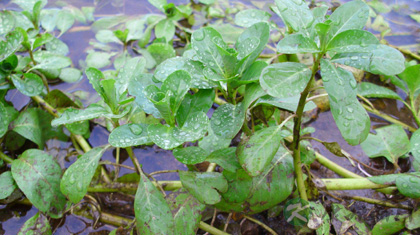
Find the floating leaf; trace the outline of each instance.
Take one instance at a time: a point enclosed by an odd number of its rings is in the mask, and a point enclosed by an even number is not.
[[[41,213],[38,212],[32,217],[26,221],[20,229],[18,233],[18,235],[36,234],[51,235],[52,233],[51,227],[49,223],[48,218]]]
[[[410,150],[410,143],[408,138],[404,130],[401,126],[394,125],[387,126],[375,129],[377,135],[369,134],[365,142],[362,143],[361,146],[364,152],[371,158],[379,157],[383,156],[389,161],[394,164],[397,164],[399,158],[405,154]]]
[[[391,90],[381,86],[379,86],[375,84],[367,82],[363,82],[359,84],[358,85],[358,94],[367,98],[385,98],[401,100],[401,99],[398,94]]]
[[[287,35],[278,43],[277,47],[277,51],[281,53],[289,54],[306,53],[318,53],[321,51],[320,50],[315,42],[310,38],[303,36],[305,35],[299,34],[290,34],[292,35]]]
[[[35,96],[36,96],[42,93],[44,89],[44,85],[42,79],[38,75],[31,73],[27,73],[23,75],[25,76],[22,80],[16,73],[11,76],[13,83],[18,90],[23,94],[30,97]]]
[[[106,149],[107,148],[94,148],[84,154],[74,163],[66,170],[62,178],[60,185],[61,192],[68,198],[71,202],[76,203],[80,202],[86,194],[91,181],[98,166],[99,161]]]
[[[13,177],[19,187],[32,204],[42,212],[47,213],[54,218],[60,217],[66,203],[66,200],[64,196],[60,191],[60,186],[61,168],[55,161],[52,156],[49,155],[40,150],[30,149],[24,152],[19,158],[13,161],[11,169]]]
[[[327,60],[321,59],[321,73],[325,88],[329,96],[330,106],[335,121],[342,135],[347,142],[352,145],[357,145],[361,143],[366,139],[370,129],[370,120],[368,115],[357,99],[357,92],[356,94],[357,83],[352,74],[352,73],[339,67],[337,68]]]
[[[262,88],[270,95],[275,97],[284,98],[299,95],[305,88],[311,77],[312,72],[307,66],[299,63],[289,62],[282,63],[278,63],[267,66],[261,73],[260,82]]]
[[[256,9],[248,9],[240,11],[235,15],[235,24],[239,25],[239,26],[248,28],[249,27],[256,23],[262,22],[266,22],[268,23],[271,16],[270,14],[265,11]]]
[[[12,175],[11,171],[5,171],[7,172],[3,172],[0,176],[0,200],[8,197],[14,192],[17,187],[17,186],[12,176]]]
[[[107,66],[111,64],[110,58],[114,56],[115,55],[114,53],[100,52],[95,51],[87,54],[86,61],[88,67],[93,67],[99,69]]]
[[[242,103],[235,105],[227,103],[218,107],[214,113],[211,119],[211,127],[215,135],[225,138],[232,139],[239,132],[242,127],[245,118],[245,114]]]
[[[148,126],[144,124],[136,124],[132,123],[134,124],[129,124],[123,125],[114,129],[109,136],[108,142],[113,146],[116,147],[126,147],[133,146],[150,144],[151,142],[148,135],[147,128]]]
[[[372,230],[372,235],[391,235],[397,233],[405,227],[405,221],[408,216],[407,214],[402,214],[404,215],[393,215],[386,217],[382,219],[378,222],[375,225]]]
[[[176,159],[182,163],[188,165],[197,164],[202,162],[206,160],[207,152],[199,147],[192,146],[190,147],[175,149],[173,150],[173,154]]]

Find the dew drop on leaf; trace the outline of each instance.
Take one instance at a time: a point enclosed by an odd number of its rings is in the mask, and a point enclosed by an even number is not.
[[[134,135],[140,135],[142,133],[142,129],[139,125],[135,124],[131,124],[129,127],[131,131]]]
[[[197,30],[199,31],[195,31],[193,34],[194,39],[197,41],[202,41],[204,39],[205,35],[204,31],[202,30]]]

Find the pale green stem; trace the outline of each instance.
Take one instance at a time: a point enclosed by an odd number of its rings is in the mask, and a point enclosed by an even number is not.
[[[403,128],[408,130],[412,132],[416,131],[417,129],[404,123],[381,112],[375,109],[373,109],[365,104],[362,104],[363,107],[368,111],[394,124],[396,124],[402,126]]]
[[[263,223],[256,219],[255,219],[252,217],[245,215],[244,214],[244,218],[245,218],[259,225],[265,229],[266,230],[273,235],[278,235],[275,231]]]
[[[0,150],[0,159],[4,160],[6,163],[11,164],[13,161],[14,160],[2,152]]]
[[[323,188],[327,190],[350,190],[371,189],[379,189],[388,187],[387,185],[383,185],[374,183],[368,179],[366,178],[354,178],[338,179],[332,178],[334,179],[320,179],[314,180],[317,187]]]

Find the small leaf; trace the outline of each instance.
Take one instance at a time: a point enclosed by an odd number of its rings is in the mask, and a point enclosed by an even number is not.
[[[54,38],[51,34],[47,33],[43,33],[45,34],[42,34],[34,40],[32,46],[32,50],[33,50],[49,42]]]
[[[58,14],[61,11],[58,9],[44,9],[41,11],[40,18],[40,22],[43,29],[45,29],[46,32],[52,32],[54,29],[56,27]]]
[[[256,61],[250,65],[244,72],[243,74],[239,79],[239,80],[233,82],[237,82],[239,84],[245,84],[252,83],[258,81],[262,71],[268,65],[266,62],[262,61]]]
[[[3,172],[0,176],[0,200],[9,197],[17,188],[17,186],[12,176],[12,175],[11,171],[5,171],[7,172]]]
[[[84,154],[74,163],[66,170],[62,178],[60,185],[61,192],[67,197],[71,202],[76,203],[80,202],[86,194],[91,181],[98,166],[99,161],[106,149],[107,148],[94,148]]]
[[[420,210],[418,210],[414,212],[405,220],[405,227],[410,230],[412,230],[420,228]]]
[[[402,73],[398,75],[403,81],[405,81],[410,91],[410,95],[414,96],[414,95],[419,88],[420,90],[420,65],[412,65],[414,66],[407,67]]]
[[[117,90],[117,94],[120,95],[124,93],[127,89],[131,80],[135,79],[138,75],[139,74],[143,73],[145,68],[146,62],[144,58],[140,57],[135,57],[130,59],[129,59],[120,70],[116,79],[117,83],[115,85],[115,89]]]
[[[197,164],[202,162],[206,160],[207,152],[199,147],[192,146],[190,147],[182,148],[173,150],[173,154],[176,159],[182,163],[188,165]]]
[[[232,172],[234,172],[239,169],[241,168],[236,156],[236,148],[234,147],[229,147],[231,148],[226,148],[217,150],[211,153],[205,160],[212,163],[215,163],[220,166],[225,170]]]
[[[44,89],[44,85],[42,79],[38,75],[31,73],[27,73],[23,75],[25,76],[22,80],[16,73],[11,76],[13,83],[18,90],[23,94],[30,97],[35,96],[36,96],[42,93]]]
[[[262,22],[266,22],[268,23],[271,16],[270,14],[265,11],[256,9],[248,9],[240,11],[235,15],[235,24],[240,26],[243,27],[247,28],[251,26],[256,23]]]
[[[420,188],[417,186],[420,185],[420,175],[413,174],[407,173],[409,174],[402,174],[397,176],[396,181],[396,185],[400,193],[407,197],[414,198],[420,198]]]
[[[378,222],[375,225],[372,230],[372,235],[391,235],[397,233],[403,229],[404,229],[405,225],[405,221],[408,216],[407,214],[402,214],[404,215],[393,215],[386,217],[382,219]]]
[[[287,26],[292,28],[295,32],[305,32],[306,34],[306,29],[311,26],[314,19],[312,14],[305,0],[274,0],[277,6],[279,11],[277,12]]]
[[[412,134],[410,141],[410,151],[414,157],[413,166],[415,170],[420,172],[420,129],[419,129]]]
[[[174,130],[175,128],[162,125],[163,124],[156,124],[152,125],[149,125],[148,129],[147,129],[150,140],[152,141],[161,148],[169,150],[174,148],[182,144],[183,142],[184,141],[180,141],[174,137]]]
[[[323,140],[322,144],[326,147],[326,149],[335,155],[341,157],[346,157],[346,155],[344,155],[340,146],[337,142],[324,142]]]
[[[316,234],[319,235],[329,235],[330,233],[330,217],[324,207],[320,202],[314,202],[310,201],[309,203],[311,216],[308,222],[307,226],[311,229],[316,230]]]
[[[95,52],[88,53],[88,54],[86,58],[87,67],[93,67],[99,69],[107,66],[111,64],[110,58],[114,56],[116,54],[112,53],[105,52],[101,52],[93,51]]]
[[[331,222],[334,227],[335,231],[337,231],[337,234],[343,234],[347,231],[348,232],[353,231],[357,233],[355,234],[370,234],[370,232],[368,228],[364,222],[360,221],[358,217],[350,211],[346,209],[343,205],[335,203],[333,203],[332,208],[333,209],[332,222]],[[353,228],[349,231],[348,231],[350,227]]]
[[[14,121],[13,126],[13,131],[17,132],[19,134],[27,139],[28,139],[35,143],[41,148],[43,148],[45,139],[43,139],[41,126],[40,125],[40,121],[41,121],[36,108],[32,108],[24,111],[19,114],[18,118]]]
[[[399,158],[405,154],[410,150],[410,143],[406,134],[404,130],[401,126],[395,125],[387,126],[375,129],[377,135],[369,134],[365,142],[362,143],[361,146],[364,152],[371,158],[380,157],[382,156],[392,163],[396,164]]]
[[[378,45],[379,41],[376,36],[371,33],[367,31],[363,30],[353,29],[355,30],[347,30],[340,33],[331,40],[328,44],[326,50],[340,53],[360,51],[364,48],[370,45]]]
[[[152,75],[150,74],[139,74],[139,75],[134,78],[135,79],[130,80],[128,88],[129,94],[134,96],[136,97],[135,101],[138,106],[145,112],[149,114],[151,114],[156,118],[160,118],[162,117],[158,109],[154,106],[153,102],[148,99],[144,91],[147,86],[156,84],[152,81]]]
[[[225,138],[232,139],[239,132],[242,127],[245,117],[245,115],[242,103],[235,105],[227,103],[218,107],[214,113],[210,121],[211,123],[211,127],[215,135]]]
[[[66,9],[62,9],[58,14],[56,26],[60,31],[60,35],[61,35],[71,28],[71,27],[74,23],[75,20],[73,14],[67,10]]]
[[[40,1],[41,3],[41,7],[45,6],[47,4],[47,0],[13,0],[12,2],[16,4],[25,11],[32,12],[33,9],[35,4]]]
[[[176,52],[172,46],[173,45],[171,45],[164,43],[153,43],[153,44],[147,47],[147,50],[152,56],[156,62],[157,66],[158,65],[167,59],[171,58],[176,56]]]
[[[13,29],[15,25],[15,20],[14,16],[9,12],[11,11],[2,10],[4,11],[0,11],[0,35],[3,35],[8,33],[13,30]]]
[[[68,54],[69,54],[69,49],[66,43],[65,43],[59,39],[54,37],[54,38],[45,45],[47,50],[48,51],[54,54],[65,56]]]
[[[174,220],[171,212],[169,207],[162,194],[146,176],[142,174],[139,183],[137,191],[135,197],[134,206],[135,218],[136,216],[137,232],[139,234],[161,234],[159,235],[173,234]]]
[[[42,212],[47,213],[54,218],[60,217],[66,203],[66,200],[64,196],[60,191],[60,186],[61,168],[55,161],[52,156],[49,155],[40,150],[30,149],[24,152],[20,157],[12,162],[12,167],[11,169],[13,177],[19,187],[32,204]]]
[[[385,98],[401,100],[401,99],[398,94],[391,90],[381,86],[379,86],[375,84],[367,82],[363,82],[359,84],[358,85],[358,94],[367,98]]]
[[[278,43],[277,47],[277,51],[281,53],[289,54],[306,53],[317,53],[321,52],[317,45],[312,39],[308,38],[301,34],[290,34],[292,35],[287,35]]]
[[[50,52],[46,51],[37,51],[34,55],[34,59],[39,64],[37,64],[29,70],[38,69],[59,69],[64,68],[71,65],[72,63],[71,59],[65,56],[54,54]]]
[[[146,21],[143,19],[134,19],[126,22],[126,29],[130,30],[127,36],[127,41],[134,40],[139,40],[143,37],[145,28]]]
[[[6,36],[6,41],[1,41],[0,44],[0,62],[6,59],[7,58],[17,50],[20,46],[24,39],[22,34],[20,31],[16,30],[11,32]]]
[[[101,29],[103,30],[99,30],[95,35],[95,37],[99,42],[106,43],[113,43],[122,44],[120,40],[115,35],[113,31],[108,29]]]
[[[261,86],[266,92],[272,96],[280,98],[284,98],[299,95],[305,88],[310,79],[312,73],[310,69],[305,65],[299,63],[289,62],[283,63],[278,63],[267,66],[261,73],[260,82]]]
[[[170,42],[173,38],[175,34],[175,26],[172,20],[168,19],[164,19],[160,21],[159,21],[155,27],[155,34],[156,38],[165,38],[166,40],[166,42]]]
[[[32,217],[27,220],[20,229],[18,233],[18,235],[36,234],[51,235],[52,233],[51,227],[49,223],[48,218],[43,215],[43,214],[38,212]]]
[[[82,73],[80,70],[73,68],[65,68],[61,70],[59,77],[62,81],[69,83],[75,83],[81,80],[82,78]]]
[[[123,125],[114,129],[109,136],[108,142],[113,146],[116,147],[128,147],[133,146],[150,144],[151,142],[148,135],[147,128],[148,126],[144,124],[136,124],[132,123],[134,124],[129,124]]]
[[[97,104],[93,104],[88,107],[84,109],[80,109],[70,108],[66,109],[60,116],[60,117],[54,119],[51,124],[53,126],[57,126],[59,125],[82,121],[100,117],[105,116],[110,113],[103,107]]]
[[[170,91],[171,93],[170,98],[169,96],[171,111],[172,109],[172,113],[176,113],[184,97],[188,91],[190,87],[191,82],[191,78],[189,74],[183,70],[179,70],[169,75],[167,79],[163,82],[161,89],[161,91],[165,92]]]
[[[179,174],[182,185],[199,201],[204,204],[212,205],[220,201],[221,197],[219,193],[220,192],[222,193],[228,191],[228,184],[226,180],[222,174],[214,172],[192,172],[181,171]]]

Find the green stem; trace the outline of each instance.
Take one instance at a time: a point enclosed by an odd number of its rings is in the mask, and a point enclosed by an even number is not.
[[[368,179],[366,178],[347,178],[345,179],[320,179],[316,180],[316,186],[327,190],[351,190],[370,189],[377,189],[386,188],[389,186],[374,183]]]
[[[199,228],[205,231],[214,235],[229,235],[229,233],[224,232],[216,228],[209,225],[210,224],[205,223],[202,221],[200,221],[199,226]]]
[[[115,172],[114,181],[116,181],[119,175],[119,171],[120,169],[118,165],[120,161],[120,149],[118,146],[116,149],[116,158],[115,162],[116,162],[115,168]]]
[[[135,194],[136,191],[138,186],[138,183],[109,183],[107,184],[98,184],[92,187],[88,187],[88,192],[93,193],[103,193],[122,192]],[[165,191],[173,191],[178,189],[182,187],[182,185],[181,181],[158,181],[157,183],[152,181],[152,183],[156,186],[160,185]]]
[[[10,164],[13,162],[13,159],[8,156],[7,155],[0,151],[0,159],[1,159],[7,163]]]
[[[137,159],[134,154],[134,153],[131,147],[126,147],[125,149],[127,152],[134,165],[136,169],[138,174],[140,174],[142,171],[141,165],[139,163]]]
[[[245,218],[259,225],[265,229],[266,230],[273,235],[279,235],[276,232],[266,225],[258,220],[246,215],[244,215],[244,219]]]
[[[400,121],[385,114],[375,109],[373,109],[367,105],[366,104],[362,104],[362,105],[367,111],[372,113],[382,118],[387,121],[392,122],[390,123],[396,124],[401,126],[405,129],[409,130],[411,132],[415,132],[417,129]]]
[[[410,207],[406,205],[400,204],[396,204],[389,202],[376,199],[358,196],[357,196],[338,194],[338,196],[348,199],[350,199],[364,202],[372,204],[375,204],[387,207],[394,208],[398,208],[408,210],[412,210],[412,207]]]
[[[411,111],[413,115],[418,126],[420,127],[420,120],[418,116],[417,115],[416,109],[415,106],[415,101],[413,96],[411,93],[410,97],[410,101],[411,107],[408,108],[411,110]]]

